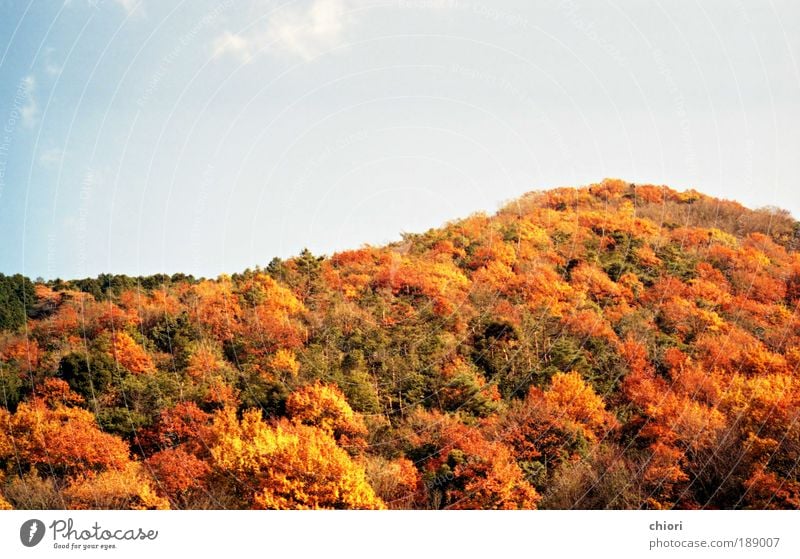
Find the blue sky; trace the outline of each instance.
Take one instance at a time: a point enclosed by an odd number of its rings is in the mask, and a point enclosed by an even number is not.
[[[102,272],[140,274],[184,272],[213,277],[296,254],[304,247],[320,253],[396,240],[402,231],[421,231],[478,210],[494,211],[501,203],[534,189],[585,184],[609,177],[696,189],[753,206],[777,205],[800,217],[800,71],[800,3],[789,1],[623,1],[355,0],[239,1],[71,0],[67,2],[0,0],[0,272],[63,278],[92,276]]]

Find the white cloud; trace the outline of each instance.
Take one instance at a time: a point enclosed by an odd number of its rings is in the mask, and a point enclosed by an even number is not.
[[[275,17],[270,23],[268,34],[270,40],[276,41],[279,46],[289,52],[307,60],[313,58],[325,50],[334,47],[341,40],[346,24],[346,8],[344,0],[315,0],[307,11],[298,13],[291,11],[283,12]]]
[[[135,12],[140,16],[144,16],[144,4],[143,0],[114,0],[116,4],[122,7],[129,16]]]
[[[64,157],[64,151],[60,148],[50,148],[41,152],[38,159],[39,164],[44,167],[49,167],[59,165],[62,161]]]
[[[36,81],[34,75],[28,75],[23,80],[23,87],[25,94],[25,102],[20,108],[21,122],[24,127],[28,128],[32,128],[38,123],[39,111],[38,105],[34,96]]]
[[[62,72],[63,68],[59,65],[50,63],[45,65],[45,71],[48,75],[53,76],[58,76]]]
[[[256,53],[264,51],[281,52],[309,60],[340,44],[349,28],[354,24],[354,18],[347,12],[352,6],[353,0],[313,0],[309,6],[285,8],[269,19],[265,30],[249,33],[245,35],[226,32],[214,41],[213,48],[215,55],[233,54],[245,62],[251,59]]]
[[[52,47],[47,47],[44,51],[44,69],[46,74],[50,76],[58,76],[62,72],[63,68],[62,66],[53,61],[53,55],[56,51],[56,49]]]
[[[255,45],[249,40],[240,35],[235,34],[227,32],[215,39],[213,47],[214,56],[222,56],[228,54],[235,56],[245,62],[249,60],[252,55],[252,50]]]

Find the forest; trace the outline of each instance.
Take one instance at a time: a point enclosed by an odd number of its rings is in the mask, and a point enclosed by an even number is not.
[[[382,247],[367,246],[322,257],[308,252],[212,280],[183,274],[134,277],[108,274],[84,280],[37,280],[0,274],[0,509],[799,509],[800,500],[800,222],[778,208],[748,209],[736,202],[667,187],[607,179],[595,185],[527,193],[492,215],[478,213]]]

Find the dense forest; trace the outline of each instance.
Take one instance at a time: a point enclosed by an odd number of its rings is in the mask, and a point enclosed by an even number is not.
[[[77,281],[32,281],[21,276],[0,276],[0,508],[254,508],[591,509],[800,508],[800,225],[787,212],[772,208],[755,210],[693,192],[608,179],[592,186],[528,193],[492,215],[476,214],[384,247],[366,247],[323,257],[304,251],[297,257],[216,279],[160,275],[140,278],[112,275]]]

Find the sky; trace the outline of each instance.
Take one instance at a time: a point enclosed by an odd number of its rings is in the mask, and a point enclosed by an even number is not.
[[[527,191],[589,184],[610,177],[700,191],[753,206],[780,206],[800,218],[800,3],[795,1],[449,0],[183,0],[0,0],[0,273],[67,279],[114,272],[135,275],[182,272],[210,278],[294,255],[306,247],[317,255],[399,240],[401,232],[420,232],[477,211],[491,212]]]

